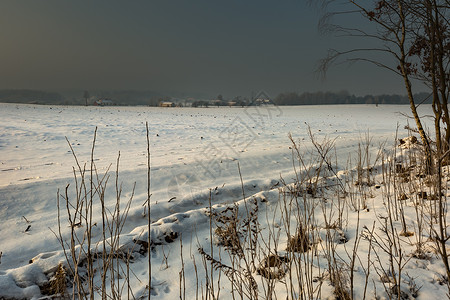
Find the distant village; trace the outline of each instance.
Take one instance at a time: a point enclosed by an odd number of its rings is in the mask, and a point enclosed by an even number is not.
[[[192,98],[183,99],[179,98],[170,98],[160,99],[156,102],[154,101],[148,106],[169,107],[220,107],[224,106],[233,107],[259,106],[264,105],[276,105],[273,101],[268,98],[255,98],[250,100],[246,98],[237,97],[232,100],[225,100],[219,96],[217,99],[207,100],[199,100]],[[105,98],[98,99],[93,99],[93,106],[111,106],[120,105],[111,99]],[[90,101],[85,102],[89,103]]]

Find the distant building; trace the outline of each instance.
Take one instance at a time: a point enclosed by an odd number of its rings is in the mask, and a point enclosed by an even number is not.
[[[99,99],[94,102],[94,106],[112,106],[116,104],[111,100],[109,99]]]
[[[272,104],[270,99],[266,99],[258,98],[259,99],[255,99],[254,103],[259,106],[260,105],[268,105]]]
[[[175,107],[175,104],[172,102],[164,101],[159,103],[159,107]]]
[[[211,100],[209,101],[210,105],[215,106],[219,106],[223,105],[223,101],[219,99],[213,99],[215,100]]]

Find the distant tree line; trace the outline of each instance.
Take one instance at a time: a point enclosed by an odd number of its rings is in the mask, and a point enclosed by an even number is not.
[[[201,101],[195,101],[190,105],[193,107],[209,107],[210,103],[207,101],[199,100]],[[218,106],[220,106],[219,104]]]
[[[288,93],[280,93],[273,101],[278,105],[323,105],[346,104],[409,104],[408,96],[398,95],[382,95],[372,96],[374,95],[359,96],[351,95],[348,91],[335,92],[317,92],[313,93],[307,92],[300,94],[294,92]],[[429,103],[432,101],[427,93],[420,93],[415,95],[418,102]]]
[[[46,104],[61,104],[64,102],[64,98],[61,94],[52,92],[41,91],[37,90],[24,90],[7,89],[3,90],[0,90],[0,102],[9,103],[23,103]]]
[[[63,93],[51,92],[36,90],[21,90],[5,89],[0,91],[0,102],[13,103],[47,104],[56,105],[93,105],[94,101],[100,99],[111,99],[115,105],[132,105],[158,106],[161,101],[172,101],[170,97],[151,91],[77,91]],[[346,104],[409,104],[407,96],[399,95],[377,95],[355,96],[346,91],[338,92],[307,92],[303,93],[289,92],[279,94],[273,101],[278,105],[323,105]],[[250,105],[255,105],[255,101],[239,96],[225,100],[220,94],[217,99],[208,101],[202,100],[193,101],[191,105],[195,107],[227,106],[231,105],[244,107]],[[429,95],[425,93],[415,94],[418,103],[432,103]]]
[[[125,90],[121,91],[113,91],[107,92],[101,91],[94,93],[102,98],[107,98],[112,100],[118,105],[139,105],[154,106],[158,106],[160,101],[168,101],[171,97],[164,97],[160,94],[152,91],[142,91]]]
[[[161,99],[170,99],[170,97],[163,97],[158,93],[150,91],[70,91],[58,93],[38,90],[18,89],[4,89],[0,91],[0,102],[7,103],[49,104],[54,105],[93,105],[94,101],[98,99],[110,99],[117,105],[142,105],[157,106]]]
[[[250,101],[246,98],[245,97],[237,96],[230,100],[225,100],[222,95],[217,95],[216,99],[208,101],[204,100],[199,100],[192,102],[191,106],[194,107],[208,107],[233,106],[239,106],[244,107],[250,105]]]

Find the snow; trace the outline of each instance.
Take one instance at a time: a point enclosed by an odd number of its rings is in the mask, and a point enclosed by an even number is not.
[[[207,253],[224,251],[215,237],[211,250],[209,207],[210,194],[212,209],[219,214],[232,204],[241,207],[240,213],[245,212],[239,168],[241,173],[245,196],[254,199],[258,205],[261,226],[265,228],[283,228],[283,220],[277,219],[280,215],[280,176],[290,185],[296,176],[289,133],[305,149],[312,149],[308,134],[308,125],[318,141],[327,138],[335,141],[339,176],[346,176],[345,168],[350,156],[354,159],[359,144],[369,131],[371,139],[371,155],[375,157],[379,143],[387,142],[384,150],[387,154],[393,146],[396,136],[405,137],[409,135],[403,128],[409,122],[403,115],[410,113],[407,106],[381,106],[364,105],[228,108],[78,107],[0,104],[0,220],[0,249],[2,253],[0,267],[0,297],[26,299],[43,297],[39,288],[53,274],[60,263],[67,264],[60,244],[54,233],[58,233],[57,204],[57,191],[61,195],[69,183],[69,194],[72,200],[74,186],[73,169],[76,165],[70,146],[76,154],[81,166],[89,166],[95,127],[97,131],[94,153],[96,169],[102,174],[110,168],[109,188],[105,194],[108,207],[113,208],[116,200],[114,184],[117,159],[120,151],[119,174],[117,179],[121,182],[123,203],[132,198],[131,206],[120,239],[124,251],[134,249],[136,240],[146,241],[148,235],[144,204],[147,198],[147,147],[145,122],[149,127],[151,162],[151,239],[154,244],[152,255],[152,299],[174,299],[180,296],[181,250],[185,267],[185,293],[187,299],[195,299],[199,286],[198,279],[205,288],[205,272],[202,268],[196,274],[192,260],[194,256],[198,269],[203,265],[196,249],[201,246]],[[444,297],[448,291],[446,286],[440,284],[444,270],[441,260],[435,255],[429,260],[410,259],[407,266],[407,274],[420,286],[419,299]],[[145,296],[148,273],[147,258],[144,254],[136,257],[130,267],[134,273],[132,287],[136,297]],[[374,198],[368,200],[369,211],[361,211],[359,230],[366,226],[371,229],[383,206],[382,194],[373,187]],[[346,257],[357,236],[355,212],[347,212],[345,231],[336,233],[336,238],[343,234],[352,244],[336,248],[341,257]],[[356,275],[355,299],[363,297],[364,269],[358,265]],[[387,297],[382,284],[369,282],[368,298],[374,298],[374,284],[378,295]],[[333,298],[333,287],[325,280],[322,286],[322,299]],[[63,208],[61,235],[68,241],[70,234]],[[100,203],[94,203],[93,223],[101,224]],[[361,266],[367,265],[368,245],[361,242]],[[415,211],[413,207],[405,207],[407,222],[415,224]],[[101,226],[93,226],[91,235],[95,241],[101,241]],[[223,277],[221,298],[227,299],[232,297]],[[291,294],[277,285],[278,297],[283,298]],[[287,240],[280,240],[278,251],[286,250]],[[421,115],[430,114],[431,108],[421,108]],[[323,228],[319,235],[324,241],[327,233]],[[316,265],[325,268],[325,261],[318,261]],[[74,229],[82,234],[84,227]],[[415,247],[411,246],[406,251],[413,251]]]

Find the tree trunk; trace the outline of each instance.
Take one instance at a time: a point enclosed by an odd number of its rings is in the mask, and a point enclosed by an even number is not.
[[[417,112],[411,88],[411,84],[409,81],[407,74],[403,74],[403,70],[402,73],[407,91],[408,97],[410,104],[411,111],[413,115],[416,125],[424,147],[426,158],[426,172],[429,174],[433,174],[433,158],[430,144],[426,133],[422,126],[420,117]]]
[[[400,56],[399,63],[401,74],[404,80],[406,90],[410,105],[411,110],[420,136],[424,147],[426,158],[426,171],[429,175],[433,173],[433,164],[432,153],[430,143],[426,133],[422,125],[420,117],[417,112],[417,110],[414,99],[412,91],[411,83],[409,79],[409,71],[407,68],[405,63],[406,61],[405,41],[406,37],[406,18],[403,12],[403,2],[400,0],[397,1],[398,7],[398,12],[401,23],[401,36],[399,37],[398,44],[400,52]]]

